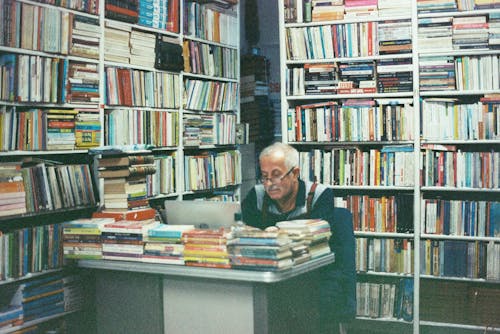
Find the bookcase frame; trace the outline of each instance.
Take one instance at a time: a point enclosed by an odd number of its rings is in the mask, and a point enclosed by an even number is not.
[[[364,232],[355,230],[355,238],[406,238],[412,240],[414,247],[413,257],[414,271],[411,275],[398,273],[368,272],[361,274],[376,281],[386,277],[394,277],[398,278],[411,277],[414,285],[413,298],[413,321],[409,322],[387,319],[358,318],[367,321],[368,326],[382,327],[391,332],[411,332],[418,334],[426,327],[433,328],[441,327],[458,330],[483,331],[493,329],[488,326],[481,326],[444,322],[422,321],[420,315],[421,281],[433,279],[478,283],[499,288],[499,282],[479,279],[428,276],[420,274],[421,252],[421,241],[426,239],[484,241],[500,242],[499,237],[465,237],[431,234],[426,234],[421,228],[424,222],[425,216],[420,210],[425,195],[430,194],[436,198],[443,194],[453,193],[456,198],[473,200],[500,201],[500,189],[483,189],[436,187],[425,187],[421,180],[422,159],[421,154],[422,144],[426,142],[421,136],[421,99],[427,97],[461,97],[470,95],[499,94],[500,90],[450,91],[420,91],[419,63],[422,56],[435,55],[454,55],[458,56],[475,55],[500,55],[500,49],[486,51],[468,50],[421,52],[418,43],[418,20],[422,17],[460,16],[488,14],[493,11],[498,13],[500,9],[450,12],[440,12],[424,14],[418,12],[416,0],[411,0],[411,13],[403,17],[362,16],[354,18],[344,18],[343,20],[307,22],[285,22],[285,0],[278,0],[279,28],[281,99],[281,119],[282,141],[287,142],[299,149],[307,151],[312,148],[351,147],[361,147],[375,144],[371,142],[289,142],[287,132],[290,127],[287,117],[289,108],[300,105],[351,98],[356,99],[372,99],[388,97],[395,99],[402,98],[409,98],[413,100],[413,133],[414,139],[410,142],[413,147],[414,187],[368,186],[332,186],[340,196],[345,195],[369,194],[377,192],[393,196],[401,191],[410,193],[413,199],[413,233]],[[287,69],[307,63],[314,64],[344,62],[351,60],[377,60],[384,59],[388,56],[354,57],[350,58],[306,59],[294,60],[288,59],[286,29],[361,22],[374,22],[383,20],[409,20],[411,24],[411,32],[412,50],[410,54],[393,55],[393,58],[407,58],[412,60],[413,91],[409,92],[350,94],[312,95],[287,95]],[[487,144],[496,152],[500,151],[500,140],[468,140],[437,141],[440,144],[470,145],[472,149],[477,144]],[[397,142],[377,142],[376,145],[407,144],[408,142],[399,141]],[[287,2],[292,4],[303,3],[301,0]],[[495,332],[500,328],[493,328]],[[301,7],[296,11],[302,11]]]

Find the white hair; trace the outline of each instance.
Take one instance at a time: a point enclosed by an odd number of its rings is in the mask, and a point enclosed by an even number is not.
[[[268,156],[272,156],[274,154],[278,152],[283,153],[285,159],[284,161],[286,168],[298,167],[299,163],[299,152],[293,147],[287,144],[279,142],[275,142],[262,150],[259,156],[259,162],[263,158]]]

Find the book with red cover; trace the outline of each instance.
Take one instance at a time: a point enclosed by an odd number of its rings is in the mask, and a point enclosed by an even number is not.
[[[99,212],[94,212],[92,215],[93,218],[113,218],[117,221],[122,220],[132,220],[137,221],[151,219],[155,218],[156,214],[156,210],[152,208],[137,208],[139,209],[125,210],[103,210]]]

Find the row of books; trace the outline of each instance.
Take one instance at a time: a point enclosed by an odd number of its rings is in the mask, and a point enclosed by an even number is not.
[[[396,22],[390,21],[348,23],[301,27],[290,27],[285,30],[285,39],[287,54],[287,59],[292,60],[319,59],[330,59],[338,57],[364,57],[388,54],[401,54],[410,53],[412,49],[411,36],[411,23],[408,19]]]
[[[129,23],[142,25],[143,26],[161,29],[171,32],[178,33],[179,31],[179,13],[180,5],[179,0],[170,0],[156,3],[146,0],[130,1],[118,1],[108,1],[105,6],[105,14],[106,18]]]
[[[500,202],[473,201],[459,200],[425,199],[422,202],[422,211],[424,220],[423,233],[461,236],[500,237]]]
[[[27,276],[27,275],[53,269],[61,268],[63,264],[62,251],[63,238],[62,237],[62,224],[50,224],[24,228],[8,232],[0,233],[0,282]]]
[[[413,321],[413,297],[414,291],[412,278],[404,278],[394,283],[358,282],[356,284],[357,307],[356,311],[356,315],[362,317],[385,319],[400,319],[406,321]]]
[[[38,332],[38,328],[36,324],[36,320],[51,316],[56,316],[64,313],[78,310],[82,308],[84,303],[84,299],[81,278],[75,275],[64,275],[60,273],[52,273],[39,277],[35,278],[19,285],[12,296],[8,296],[5,305],[0,306],[0,330],[8,330],[17,326],[21,326],[25,323],[30,322],[35,322],[35,325],[27,327],[21,331],[25,330]]]
[[[211,4],[200,3],[195,1],[188,1],[184,7],[185,11],[184,18],[184,34],[190,36],[235,47],[237,46],[239,37],[233,32],[238,31],[238,24],[236,8],[231,7],[219,6],[215,3]]]
[[[396,239],[374,238],[356,238],[356,270],[362,272],[382,272],[389,273],[412,274],[414,268],[413,263],[414,249],[412,239]]]
[[[238,83],[233,82],[208,81],[192,79],[186,79],[184,83],[185,94],[186,96],[185,105],[185,109],[197,111],[232,111],[236,110],[238,102],[238,93],[239,87]]]
[[[1,196],[0,216],[16,215],[33,212],[49,211],[64,208],[91,206],[96,202],[94,194],[93,185],[88,165],[78,164],[64,165],[35,160],[26,162],[0,163]]]
[[[0,55],[0,67],[2,75],[0,82],[1,99],[6,101],[59,103],[66,102],[66,88],[64,83],[67,76],[67,61],[57,58],[52,58],[36,56],[11,54],[8,53]]]
[[[498,49],[500,42],[499,38],[500,32],[500,15],[497,13],[491,13],[486,15],[462,16],[459,17],[447,16],[431,18],[420,18],[418,21],[418,32],[419,48],[423,51],[436,51],[465,50],[469,49],[480,50],[493,50]]]
[[[104,117],[105,121],[106,135],[104,139],[105,145],[111,146],[120,145],[142,144],[151,145],[157,147],[174,147],[178,145],[179,141],[179,114],[176,112],[161,110],[125,109],[112,108],[106,110]]]
[[[289,109],[287,116],[287,134],[289,142],[334,142],[343,141],[388,141],[413,140],[413,109],[411,101],[396,100],[392,101],[376,100],[359,100],[349,99],[342,102],[327,102],[299,105]]]
[[[106,88],[107,86],[106,101],[106,105],[140,106],[162,108],[179,108],[180,104],[178,93],[180,86],[180,79],[178,75],[172,73],[147,71],[113,67],[106,67]]]
[[[223,152],[205,152],[195,155],[190,155],[186,154],[184,157],[184,189],[187,191],[196,191],[220,188],[240,184],[242,179],[241,170],[241,156],[240,151],[230,150]]]
[[[495,55],[487,55],[483,56],[461,56],[457,57],[449,56],[428,56],[422,57],[419,63],[420,89],[423,91],[446,90],[457,90],[461,91],[474,90],[496,90],[500,88],[499,64],[500,58]]]
[[[463,151],[451,145],[441,148],[433,149],[432,146],[421,153],[421,157],[423,164],[421,172],[423,186],[430,186],[466,188],[497,189],[500,187],[500,156],[500,152],[473,152]]]
[[[437,11],[440,12],[471,11],[474,10],[487,9],[498,8],[498,3],[493,0],[418,0],[417,3],[417,9],[419,13],[425,13]]]
[[[300,160],[301,178],[307,180],[315,180],[319,182],[331,181],[327,184],[346,186],[413,186],[413,174],[414,169],[413,162],[413,147],[410,145],[395,145],[393,146],[385,146],[381,149],[371,149],[364,151],[358,148],[334,148],[330,150],[314,150],[300,153]]]
[[[100,145],[101,131],[101,126],[99,122],[99,114],[97,109],[21,109],[15,106],[2,106],[0,109],[0,150],[4,151],[21,150],[69,150],[94,147]]]
[[[237,60],[237,50],[216,45],[189,40],[184,42],[183,46],[185,55],[189,55],[189,68],[185,69],[186,72],[198,74],[235,79],[237,76],[239,68],[239,64]]]
[[[285,22],[293,23],[312,22],[330,21],[361,17],[379,17],[406,16],[411,9],[411,2],[403,0],[396,1],[380,0],[340,0],[336,1],[318,0],[287,0],[284,2]]]
[[[478,241],[446,240],[422,240],[420,248],[421,255],[420,274],[447,277],[480,278],[490,280],[498,280],[500,277],[500,244],[493,241],[484,242]]]
[[[90,14],[99,14],[99,4],[98,0],[87,0],[83,1],[77,0],[37,0],[36,2],[54,5],[59,6],[62,8],[72,9],[78,11],[84,12]]]
[[[236,142],[236,124],[237,118],[235,114],[222,113],[216,114],[196,114],[190,113],[183,115],[183,129],[182,138],[184,146],[217,145],[234,145]]]
[[[287,68],[286,72],[286,94],[294,96],[309,95],[356,94],[383,93],[410,92],[413,84],[412,65],[410,60],[406,59],[397,59],[395,60],[381,60],[374,62],[344,62],[324,64],[305,64],[302,66]]]
[[[2,9],[2,14],[5,20],[0,21],[0,31],[4,31],[0,39],[0,45],[58,54],[79,56],[96,59],[98,58],[99,44],[99,22],[97,18],[93,18],[89,16],[84,16],[57,9],[56,7],[39,6],[15,1],[10,1]],[[37,22],[36,26],[32,22]]]
[[[444,100],[432,99],[432,98],[422,100],[422,135],[425,140],[494,140],[500,138],[500,127],[498,126],[500,102],[500,96],[496,100],[482,99],[474,103],[469,103],[454,99]]]
[[[409,233],[413,233],[413,226],[412,222],[413,214],[413,198],[409,195],[400,195],[393,196],[383,196],[377,197],[365,195],[361,196],[356,195],[352,195],[344,197],[338,197],[334,206],[346,208],[352,213],[354,231],[365,232]]]

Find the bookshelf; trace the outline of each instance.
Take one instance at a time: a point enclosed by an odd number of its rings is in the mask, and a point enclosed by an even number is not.
[[[353,213],[357,250],[358,290],[358,315],[353,324],[354,328],[396,332],[420,333],[435,330],[455,330],[461,332],[479,332],[492,329],[499,331],[498,315],[491,309],[498,309],[498,298],[494,299],[500,290],[498,275],[499,244],[498,217],[500,197],[498,161],[500,148],[498,128],[499,76],[498,20],[500,9],[490,1],[348,1],[318,5],[316,1],[282,0],[278,3],[279,18],[282,120],[283,140],[299,149],[302,178],[330,184],[338,193],[337,205],[349,208]],[[412,306],[403,310],[398,297],[406,294]],[[381,302],[388,299],[394,301],[390,306]]]
[[[153,152],[158,173],[149,178],[148,197],[151,206],[161,206],[166,199],[205,198],[239,201],[239,186],[241,182],[241,161],[236,140],[236,125],[239,121],[239,3],[231,0],[211,1],[167,0],[158,8],[145,1],[102,1],[68,2],[58,6],[49,1],[7,0],[2,2],[0,10],[0,164],[3,171],[5,166],[27,160],[25,169],[33,168],[42,175],[32,187],[44,187],[48,195],[25,189],[25,208],[3,212],[0,216],[0,236],[91,215],[103,202],[102,183],[96,179],[94,150],[107,146],[144,147]],[[50,193],[63,178],[66,186]]]

